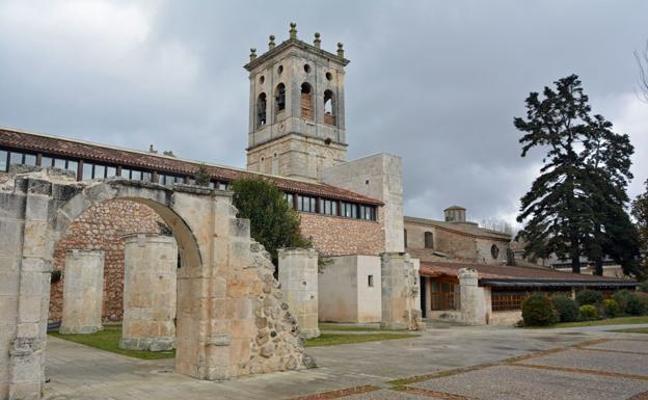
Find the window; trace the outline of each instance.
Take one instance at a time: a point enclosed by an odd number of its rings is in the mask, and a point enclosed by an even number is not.
[[[227,183],[219,182],[218,185],[218,189],[221,190],[226,190],[228,189],[228,185]]]
[[[374,276],[372,275],[368,275],[368,287],[374,287]]]
[[[341,216],[349,218],[357,218],[357,205],[352,203],[342,202],[341,205]]]
[[[7,171],[8,168],[7,167],[8,152],[3,150],[0,150],[0,171]]]
[[[430,249],[434,248],[433,237],[433,233],[431,232],[425,232],[424,235],[424,240],[425,248],[429,248]]]
[[[275,93],[275,95],[276,111],[279,112],[284,110],[286,106],[286,98],[285,85],[281,82],[277,87]]]
[[[335,113],[335,109],[334,96],[332,90],[326,90],[324,93],[324,123],[331,125],[336,125]]]
[[[19,165],[23,164],[23,155],[22,153],[14,152],[10,152],[10,156],[9,165]]]
[[[407,248],[408,246],[407,230],[405,228],[404,233],[404,247]]]
[[[312,104],[312,87],[308,82],[304,82],[301,86],[301,117],[308,120],[313,120],[314,116]]]
[[[298,211],[307,212],[316,212],[316,198],[308,196],[297,195],[297,209]]]
[[[499,255],[500,250],[499,249],[494,243],[491,247],[491,254],[493,258],[493,259],[497,259]]]
[[[431,302],[430,306],[431,310],[452,310],[459,309],[458,304],[458,298],[455,297],[455,282],[445,281],[431,280],[430,289],[431,287],[430,296]]]
[[[360,219],[369,220],[375,220],[375,207],[371,206],[360,205],[359,207],[360,211],[359,217]]]
[[[131,180],[142,180],[142,171],[132,170],[131,173]]]
[[[66,169],[75,173],[75,175],[77,174],[78,170],[78,162],[76,161],[67,160],[67,167]]]
[[[125,179],[130,179],[131,170],[127,168],[123,168],[122,167],[120,176]]]
[[[328,215],[338,215],[337,208],[337,201],[334,200],[320,199],[320,207],[319,209],[320,213]]]
[[[106,177],[109,178],[117,176],[117,171],[116,167],[110,167],[109,165],[106,169]]]
[[[41,166],[45,168],[47,168],[52,167],[53,163],[53,159],[50,157],[43,156],[41,159]]]
[[[53,161],[53,167],[55,168],[62,169],[66,169],[66,160],[62,159],[55,158]]]
[[[258,129],[259,128],[265,126],[267,122],[266,114],[267,104],[266,93],[261,93],[258,98],[257,103],[257,121],[256,125]]]
[[[333,78],[333,76],[331,72],[326,72],[326,74],[325,75],[327,80],[331,81]]]
[[[95,165],[94,170],[93,179],[101,179],[105,178],[105,166],[101,165]]]
[[[294,195],[290,193],[286,193],[285,192],[284,197],[292,209],[293,207],[294,209]]]
[[[310,65],[309,64],[305,64],[304,66],[304,70],[306,73],[310,73],[311,69]]]
[[[82,180],[89,180],[93,179],[93,169],[94,165],[87,162],[83,164],[82,176]]]
[[[24,159],[24,165],[35,166],[36,164],[36,159],[37,159],[36,155],[32,154],[25,154]]]

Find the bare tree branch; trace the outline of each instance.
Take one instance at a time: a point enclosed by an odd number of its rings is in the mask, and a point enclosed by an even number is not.
[[[644,102],[648,103],[648,40],[645,47],[642,51],[635,51],[634,54],[636,60],[639,67],[639,88],[640,92],[639,96]]]

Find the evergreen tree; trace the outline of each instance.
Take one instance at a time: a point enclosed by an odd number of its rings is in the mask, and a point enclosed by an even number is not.
[[[635,199],[632,205],[632,214],[636,220],[636,226],[639,233],[640,243],[640,248],[643,255],[642,265],[639,268],[638,276],[644,278],[648,278],[648,179],[645,183],[646,187],[646,191]]]
[[[527,116],[513,119],[515,127],[525,133],[521,139],[523,158],[532,149],[538,147],[546,150],[540,175],[533,183],[529,192],[522,197],[518,222],[528,221],[519,236],[528,242],[524,255],[536,257],[546,257],[553,253],[562,258],[568,256],[571,260],[572,272],[580,273],[581,256],[586,256],[597,263],[597,272],[602,274],[602,263],[605,255],[621,259],[632,259],[636,249],[633,245],[636,234],[628,224],[630,220],[625,210],[628,200],[626,189],[628,181],[632,176],[629,170],[631,164],[630,157],[634,150],[627,135],[616,134],[611,130],[612,124],[599,115],[591,115],[591,108],[581,86],[581,82],[575,74],[555,82],[555,90],[545,86],[542,98],[539,93],[532,92],[526,100]],[[616,235],[631,235],[627,240]],[[626,267],[631,269],[629,260]]]
[[[289,205],[281,191],[270,181],[259,178],[245,178],[233,182],[230,187],[233,192],[233,204],[238,210],[238,217],[249,219],[251,224],[251,236],[265,247],[272,257],[273,264],[277,266],[278,260],[277,249],[284,247],[311,247],[310,242],[302,236],[299,228],[300,220],[298,213]]]

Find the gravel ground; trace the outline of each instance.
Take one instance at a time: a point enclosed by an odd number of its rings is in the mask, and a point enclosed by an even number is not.
[[[558,399],[581,400],[601,400],[624,399],[648,390],[648,381],[614,378],[576,373],[535,369],[513,366],[497,366],[442,378],[438,378],[412,385],[411,386],[437,391],[456,394],[483,400],[537,400]]]
[[[586,369],[626,374],[643,375],[648,376],[648,364],[646,355],[638,354],[603,352],[583,350],[568,350],[562,352],[539,357],[523,361],[523,363],[528,364],[557,367]]]

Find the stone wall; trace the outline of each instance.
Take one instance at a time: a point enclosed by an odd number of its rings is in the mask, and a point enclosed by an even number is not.
[[[61,334],[90,334],[102,329],[103,288],[104,284],[104,254],[102,250],[83,251],[73,250],[67,253],[66,262],[66,270],[67,276],[64,282],[62,323],[60,329]]]
[[[419,273],[420,264],[418,259],[413,259],[406,253],[384,253],[382,256],[381,269],[382,313],[381,326],[392,329],[405,329],[416,330],[421,328],[420,278]]]
[[[50,320],[60,320],[62,315],[63,290],[65,275],[65,257],[67,252],[74,249],[85,250],[101,250],[105,252],[104,281],[104,299],[103,316],[104,320],[118,321],[122,319],[123,313],[124,246],[122,237],[128,235],[136,233],[159,233],[162,220],[150,207],[130,201],[122,200],[115,200],[98,204],[85,212],[69,226],[63,238],[57,242],[54,255],[54,269],[63,271],[62,279],[52,284],[50,304]]]
[[[285,300],[291,310],[292,315],[296,318],[299,324],[302,337],[307,339],[320,336],[318,324],[318,253],[313,249],[292,248],[294,249],[278,249],[278,263],[279,279]]]
[[[393,155],[381,153],[340,164],[324,169],[322,176],[322,182],[339,187],[380,200],[385,204],[382,208],[383,215],[381,220],[384,233],[384,248],[379,252],[404,252],[404,237],[403,233],[404,225],[403,202],[402,162],[400,157]]]
[[[301,213],[301,232],[307,238],[311,238],[315,247],[322,255],[333,256],[357,254],[364,255],[378,255],[384,251],[384,233],[380,222],[383,217],[381,208],[379,208],[378,221],[370,221],[329,216],[319,214]]]

